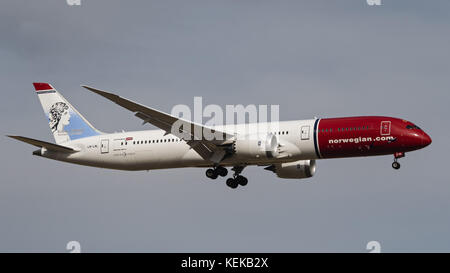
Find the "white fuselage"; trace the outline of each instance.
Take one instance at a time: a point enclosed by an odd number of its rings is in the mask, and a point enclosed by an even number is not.
[[[42,149],[41,156],[52,159],[83,165],[122,170],[144,170],[187,167],[204,167],[213,166],[213,162],[204,159],[183,140],[171,134],[167,134],[162,130],[140,131],[105,134],[82,138],[65,143],[63,144],[79,151],[71,154],[49,151]],[[216,126],[215,129],[234,135],[247,134],[262,134],[273,133],[277,136],[280,146],[280,152],[281,156],[276,158],[258,157],[241,159],[237,156],[232,156],[223,160],[219,165],[232,166],[240,164],[251,165],[263,165],[301,160],[313,159],[317,158],[314,146],[314,138],[318,136],[314,132],[314,119],[308,120],[289,121],[273,123],[260,123]]]

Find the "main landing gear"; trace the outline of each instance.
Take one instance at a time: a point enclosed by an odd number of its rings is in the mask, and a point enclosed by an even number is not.
[[[206,171],[206,175],[208,178],[215,179],[219,176],[225,177],[228,173],[228,170],[225,168],[221,166],[216,166],[218,167],[207,169]]]
[[[226,182],[226,185],[231,188],[234,189],[238,187],[238,185],[245,186],[248,184],[248,179],[240,174],[244,168],[244,166],[236,166],[232,168],[232,171],[234,171],[233,177],[232,178],[228,178]]]
[[[400,169],[401,166],[399,162],[398,161],[399,158],[405,157],[405,154],[402,152],[398,152],[394,154],[394,162],[392,163],[392,167],[397,170]]]
[[[236,166],[232,168],[233,173],[234,171],[233,177],[231,177],[226,180],[226,185],[231,188],[234,189],[238,187],[239,185],[244,186],[248,184],[248,179],[240,174],[244,168],[246,166]],[[216,166],[218,167],[211,168],[206,170],[206,176],[211,179],[215,179],[219,176],[225,177],[228,173],[228,170],[225,168],[221,166]]]

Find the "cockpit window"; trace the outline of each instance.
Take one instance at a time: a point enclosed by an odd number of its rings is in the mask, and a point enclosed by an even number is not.
[[[409,129],[419,129],[420,131],[420,128],[418,126],[414,125],[407,125],[406,128]]]

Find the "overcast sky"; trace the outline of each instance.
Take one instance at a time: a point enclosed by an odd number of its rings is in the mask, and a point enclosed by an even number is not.
[[[249,167],[243,173],[250,179],[247,186],[232,190],[227,187],[224,179],[208,180],[203,169],[183,169],[130,172],[83,167],[31,156],[34,147],[2,136],[0,140],[2,154],[0,192],[0,251],[64,252],[67,241],[78,240],[84,252],[111,251],[180,252],[330,252],[366,252],[367,241],[378,240],[385,252],[450,251],[450,180],[448,174],[450,95],[450,1],[382,0],[383,6],[371,7],[363,0],[340,1],[192,0],[129,1],[81,0],[81,7],[68,6],[64,0],[4,0],[0,5],[0,74],[2,94],[0,119],[2,135],[17,134],[53,142],[50,130],[32,85],[35,81],[50,82],[97,128],[106,132],[151,129],[126,110],[79,87],[84,84],[112,91],[168,113],[175,104],[193,105],[193,96],[203,96],[203,104],[279,104],[281,120],[358,115],[386,115],[408,119],[423,128],[433,139],[432,146],[408,154],[400,160],[402,167],[397,172],[391,168],[392,156],[320,160],[315,177],[305,180],[283,180],[261,168]]]

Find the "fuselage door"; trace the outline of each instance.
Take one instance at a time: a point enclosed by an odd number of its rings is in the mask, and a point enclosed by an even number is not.
[[[381,121],[380,132],[381,135],[390,135],[391,131],[391,121]]]
[[[304,126],[302,126],[301,129],[301,140],[309,140],[310,134],[310,126],[308,125]]]
[[[109,151],[109,140],[107,139],[102,139],[101,142],[101,152],[102,154],[110,152]]]

